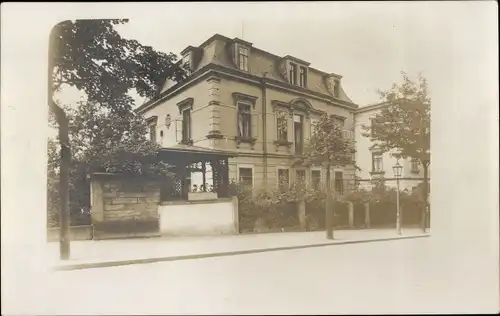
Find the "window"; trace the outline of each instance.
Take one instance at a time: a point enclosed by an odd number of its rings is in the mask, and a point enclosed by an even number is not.
[[[182,59],[182,66],[186,71],[188,75],[190,75],[192,70],[191,67],[191,56],[190,54],[186,54]]]
[[[253,172],[252,168],[239,168],[239,181],[240,183],[245,185],[246,186],[250,186],[250,188],[253,184]]]
[[[372,172],[383,172],[382,155],[378,153],[377,154],[373,153],[372,154]]]
[[[335,172],[335,181],[334,185],[335,189],[336,192],[343,193],[343,172]]]
[[[293,116],[294,126],[295,147],[295,153],[302,153],[303,149],[303,116],[294,114],[296,115]]]
[[[285,189],[289,187],[289,170],[287,169],[278,169],[278,177],[277,182],[278,180],[278,185],[279,189]]]
[[[306,174],[305,170],[296,170],[295,175],[295,181],[297,185],[304,185],[306,182]]]
[[[297,65],[294,63],[290,63],[289,78],[290,83],[296,85],[297,81]]]
[[[191,139],[191,110],[189,109],[184,109],[182,113],[183,118],[182,123],[182,142],[185,143],[190,141]]]
[[[251,128],[251,106],[247,104],[240,104],[242,103],[238,104],[238,135],[239,137],[248,139],[252,137]]]
[[[321,183],[321,171],[319,170],[312,170],[311,173],[311,183],[313,188],[319,188]]]
[[[238,57],[239,63],[239,69],[241,70],[248,71],[248,49],[244,47],[239,47],[238,49],[238,53],[239,59]]]
[[[283,111],[277,111],[277,132],[278,140],[281,141],[287,141],[288,139],[288,135],[287,130],[288,126],[287,117],[288,116],[287,112]]]
[[[414,173],[419,173],[419,161],[417,159],[413,158],[411,160],[411,172]]]
[[[306,87],[307,85],[307,68],[305,67],[300,67],[299,82],[300,86],[302,87]]]
[[[335,80],[334,83],[334,96],[337,97],[339,96],[340,86],[340,82],[339,80]]]
[[[151,124],[149,127],[149,135],[150,139],[152,142],[156,142],[156,124]]]

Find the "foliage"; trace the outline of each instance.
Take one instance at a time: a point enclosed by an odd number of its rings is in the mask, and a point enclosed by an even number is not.
[[[142,118],[135,115],[132,110],[135,102],[129,94],[133,89],[142,97],[153,98],[158,95],[159,88],[167,79],[181,81],[186,77],[186,73],[175,55],[159,52],[134,40],[123,38],[114,27],[127,22],[127,20],[105,20],[94,19],[90,20],[65,21],[54,26],[50,38],[49,64],[52,68],[52,92],[56,93],[68,86],[74,87],[85,94],[87,103],[69,111],[70,140],[61,139],[60,144],[72,147],[72,158],[69,188],[62,188],[63,192],[58,192],[55,179],[60,165],[59,156],[56,152],[57,146],[49,143],[49,195],[49,212],[58,206],[58,196],[68,190],[72,215],[88,208],[90,199],[86,174],[95,171],[138,173],[142,174],[164,172],[166,166],[156,160],[155,156],[158,149],[156,145],[145,140],[146,128]],[[51,116],[63,138],[66,132],[63,127],[66,117],[65,110],[54,101],[50,100]]]
[[[345,131],[343,127],[337,123],[335,117],[324,114],[316,123],[307,149],[305,152],[306,159],[305,160],[306,164],[321,165],[327,165],[331,166],[336,165],[344,166],[354,164],[355,144],[354,139],[349,137],[345,137]]]
[[[89,217],[90,201],[90,184],[88,180],[88,175],[94,172],[111,172],[141,175],[168,175],[168,166],[159,160],[157,156],[160,147],[147,139],[147,126],[142,117],[136,115],[131,110],[117,114],[103,109],[92,103],[81,102],[76,109],[69,108],[67,110],[70,121],[70,143],[72,147],[72,162],[70,172],[70,211],[73,225],[81,219],[82,224],[86,224],[84,217]],[[57,209],[58,198],[57,187],[53,183],[56,179],[59,164],[57,143],[49,139],[49,174],[49,209]]]
[[[412,158],[419,159],[424,165],[430,163],[430,106],[431,100],[428,95],[428,84],[426,79],[421,75],[418,76],[418,81],[412,81],[405,72],[402,72],[403,81],[400,85],[394,83],[391,89],[384,91],[379,91],[380,97],[387,105],[382,108],[380,112],[375,115],[371,126],[362,126],[365,132],[364,136],[368,137],[380,147],[384,151],[392,151],[393,156],[404,158]]]
[[[115,27],[129,21],[127,20],[110,20],[90,19],[88,20],[65,21],[56,25],[52,31],[54,35],[52,42],[53,51],[50,57],[54,68],[52,75],[53,90],[58,91],[65,85],[70,85],[85,93],[88,101],[95,102],[108,109],[116,112],[129,109],[134,102],[128,94],[134,88],[140,96],[152,98],[156,95],[158,88],[167,78],[178,81],[182,80],[187,76],[177,59],[176,55],[159,52],[149,46],[140,44],[138,41],[124,38],[119,34]]]

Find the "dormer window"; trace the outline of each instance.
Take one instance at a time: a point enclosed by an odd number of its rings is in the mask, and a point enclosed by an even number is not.
[[[334,85],[333,89],[334,95],[335,97],[339,97],[340,83],[340,81],[338,80],[334,80]]]
[[[289,77],[289,82],[294,85],[296,85],[297,81],[297,64],[290,62]]]
[[[299,80],[299,85],[304,88],[307,87],[307,68],[302,66],[300,67]]]
[[[248,57],[249,53],[248,48],[241,46],[239,46],[238,49],[238,61],[239,69],[244,71],[248,71]]]
[[[182,65],[183,69],[185,69],[187,73],[187,75],[190,75],[192,71],[191,54],[189,53],[185,55],[184,55],[182,59]]]

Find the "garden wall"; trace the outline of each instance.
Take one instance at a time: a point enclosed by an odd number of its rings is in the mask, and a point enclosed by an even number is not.
[[[93,174],[91,178],[91,214],[93,229],[93,239],[100,239],[138,237],[148,237],[159,236],[159,219],[158,206],[160,202],[160,179],[156,178],[140,176],[125,176],[113,174]]]

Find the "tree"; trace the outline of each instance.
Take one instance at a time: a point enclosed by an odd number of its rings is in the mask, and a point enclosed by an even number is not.
[[[428,202],[428,168],[430,164],[430,110],[431,100],[428,94],[428,84],[426,79],[420,73],[416,82],[411,80],[405,72],[401,72],[402,76],[402,83],[398,84],[394,83],[390,89],[384,91],[379,90],[380,97],[386,105],[375,116],[372,120],[371,126],[363,126],[364,132],[364,136],[369,137],[374,142],[378,144],[383,151],[390,152],[394,157],[406,159],[410,158],[419,160],[423,167],[424,172],[423,193],[424,207],[421,221],[422,229],[425,231],[429,205]]]
[[[89,221],[90,213],[82,214],[81,210],[88,210],[90,206],[90,195],[88,175],[94,172],[112,172],[143,175],[168,175],[168,165],[157,158],[160,146],[147,138],[147,125],[142,116],[136,115],[131,109],[127,112],[123,111],[120,115],[101,109],[98,105],[86,102],[80,102],[76,108],[67,108],[66,112],[69,119],[69,138],[72,149],[69,185],[70,185],[69,201],[70,207],[70,221],[73,225],[78,224],[88,224],[80,221]],[[50,181],[59,169],[59,161],[56,154],[58,149],[53,141],[49,139],[49,169]],[[49,209],[52,210],[58,198],[57,192],[53,192],[53,185],[49,189]]]
[[[326,194],[327,192],[325,208],[327,239],[333,239],[333,212],[331,209],[332,202],[331,181],[330,179],[331,167],[336,166],[342,166],[355,165],[354,157],[355,149],[355,143],[353,139],[345,135],[345,131],[343,127],[337,123],[335,117],[324,114],[315,125],[308,147],[305,153],[304,163],[311,165],[320,165],[326,168]]]
[[[60,247],[61,259],[69,259],[69,173],[71,162],[71,157],[69,133],[69,120],[63,108],[55,102],[53,95],[65,86],[72,86],[85,93],[89,102],[93,102],[113,113],[119,114],[130,110],[133,106],[134,102],[128,93],[134,88],[140,96],[151,98],[157,96],[160,86],[166,78],[179,81],[185,77],[185,72],[176,59],[175,55],[158,52],[149,46],[142,45],[137,41],[123,38],[115,29],[115,25],[124,24],[128,20],[87,20],[65,21],[58,24],[53,28],[50,35],[48,67],[48,104],[57,124],[60,149],[59,195],[60,201],[60,216],[61,226]]]

